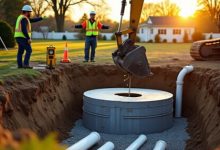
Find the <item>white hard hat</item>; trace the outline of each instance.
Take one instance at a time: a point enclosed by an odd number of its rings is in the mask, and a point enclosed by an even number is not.
[[[90,14],[91,15],[96,15],[96,12],[95,11],[91,11]]]
[[[31,12],[33,11],[31,6],[29,5],[24,5],[22,9],[22,11],[26,11]]]

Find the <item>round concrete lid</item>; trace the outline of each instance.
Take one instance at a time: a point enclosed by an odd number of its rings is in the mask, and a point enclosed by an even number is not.
[[[111,101],[130,102],[141,102],[154,101],[158,101],[170,99],[173,97],[173,93],[172,95],[171,93],[159,90],[147,89],[135,88],[131,88],[131,93],[138,94],[142,95],[138,97],[130,97],[115,95],[117,94],[124,93],[128,93],[128,88],[105,88],[103,89],[97,89],[91,90],[84,92],[84,96],[94,99],[99,100]]]

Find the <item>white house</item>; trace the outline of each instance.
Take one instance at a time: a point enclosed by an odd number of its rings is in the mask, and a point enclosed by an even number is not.
[[[151,41],[149,40],[155,41],[155,37],[158,33],[160,35],[161,41],[162,43],[165,39],[168,42],[173,42],[173,40],[176,40],[178,42],[183,42],[184,33],[186,32],[190,41],[192,38],[192,34],[194,33],[195,29],[195,28],[193,25],[192,21],[184,18],[178,17],[174,17],[156,16],[150,16],[147,20],[146,22],[142,23],[139,27],[139,36],[141,41],[144,42]]]

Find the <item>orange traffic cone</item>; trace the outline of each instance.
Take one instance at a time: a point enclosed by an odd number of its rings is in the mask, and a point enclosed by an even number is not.
[[[61,63],[70,63],[71,61],[68,57],[68,50],[67,43],[66,41],[66,46],[65,46],[63,59],[61,59]]]

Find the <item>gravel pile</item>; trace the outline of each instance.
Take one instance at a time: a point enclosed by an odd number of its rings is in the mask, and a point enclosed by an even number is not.
[[[187,123],[186,119],[182,118],[178,119],[174,119],[174,124],[172,128],[161,133],[151,134],[146,135],[147,137],[147,142],[142,146],[140,150],[152,150],[157,140],[163,140],[167,142],[168,146],[168,150],[184,150],[186,142],[186,140],[190,138],[189,137],[186,131]],[[100,147],[106,142],[108,141],[112,141],[115,145],[115,150],[123,150],[127,148],[139,135],[116,135],[100,133],[101,137],[101,141],[95,146],[91,150],[96,149]],[[90,130],[85,128],[82,124],[82,120],[78,120],[73,128],[70,133],[70,137],[62,142],[62,144],[66,144],[66,145],[70,146],[86,136],[93,131]]]

